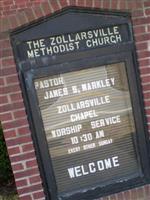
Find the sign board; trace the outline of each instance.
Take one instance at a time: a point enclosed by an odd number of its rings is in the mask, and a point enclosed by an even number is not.
[[[20,32],[15,33],[12,38],[18,65],[28,114],[40,167],[43,178],[45,190],[49,199],[62,199],[66,200],[73,199],[93,199],[112,193],[149,182],[149,164],[147,146],[148,139],[146,134],[145,121],[143,106],[138,78],[138,72],[136,68],[134,44],[129,17],[125,14],[108,15],[94,11],[87,10],[87,12],[79,9],[77,13],[74,9],[66,12],[35,26]],[[43,32],[43,27],[50,27],[55,24],[56,29]],[[65,33],[59,26],[62,21],[64,24]],[[41,32],[34,36],[34,33],[41,27]],[[69,17],[71,21],[63,21]],[[80,20],[79,26],[76,26]],[[70,25],[74,22],[74,26]]]
[[[47,141],[56,179],[56,183],[58,188],[58,192],[64,192],[82,188],[99,183],[103,184],[107,182],[116,181],[131,175],[136,177],[139,172],[136,156],[136,151],[134,148],[134,142],[135,126],[126,72],[124,63],[116,63],[114,64],[106,65],[78,71],[60,74],[37,79],[34,80],[35,87],[37,95]]]

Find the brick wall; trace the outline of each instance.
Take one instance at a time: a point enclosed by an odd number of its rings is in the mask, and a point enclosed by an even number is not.
[[[150,0],[48,0],[0,0],[0,79],[0,118],[4,130],[4,134],[11,162],[15,178],[19,196],[21,200],[40,200],[45,199],[41,180],[36,158],[28,122],[23,101],[15,64],[9,37],[10,31],[17,27],[27,24],[36,20],[43,16],[48,15],[67,6],[75,5],[75,6],[104,8],[110,10],[128,11],[132,13],[133,22],[138,56],[138,60],[140,67],[141,78],[143,90],[146,114],[147,115],[149,131],[150,133]],[[150,199],[150,186],[147,185],[142,187],[112,195],[101,199],[102,200],[146,200]]]

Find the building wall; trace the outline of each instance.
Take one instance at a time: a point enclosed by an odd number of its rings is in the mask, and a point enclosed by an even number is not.
[[[0,118],[4,130],[4,134],[9,154],[19,196],[21,200],[40,200],[45,199],[41,180],[30,130],[26,114],[16,68],[9,37],[10,31],[39,19],[41,17],[49,15],[56,11],[68,6],[96,7],[101,9],[125,11],[131,12],[132,16],[134,30],[139,63],[140,69],[140,73],[143,90],[144,99],[149,131],[150,133],[150,0],[0,0],[0,79]],[[100,199],[103,200],[146,200],[150,199],[150,185],[145,186],[116,194]]]

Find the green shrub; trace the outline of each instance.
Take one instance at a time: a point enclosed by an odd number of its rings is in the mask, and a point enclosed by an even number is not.
[[[6,147],[4,138],[1,123],[0,125],[0,186],[3,186],[9,184],[13,182],[13,176],[10,164],[9,158],[8,156]]]

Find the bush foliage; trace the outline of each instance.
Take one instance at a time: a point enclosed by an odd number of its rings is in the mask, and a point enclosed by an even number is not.
[[[0,125],[0,186],[4,186],[12,183],[13,181],[13,176],[11,167],[7,151],[7,148],[6,147],[4,138],[1,123]]]

